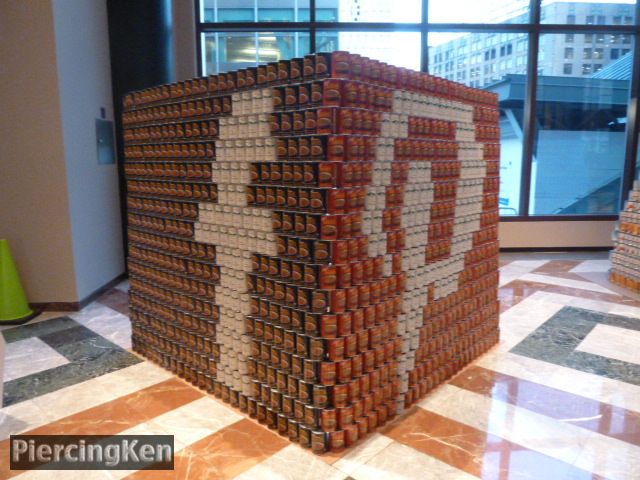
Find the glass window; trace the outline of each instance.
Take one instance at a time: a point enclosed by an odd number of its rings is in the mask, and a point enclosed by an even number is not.
[[[254,66],[258,63],[270,62],[302,56],[309,53],[309,34],[305,32],[219,32],[202,34],[203,74],[208,75]]]
[[[635,0],[542,0],[541,11],[541,23],[546,24],[565,24],[610,25],[619,24],[623,20],[625,16],[629,16],[632,20],[629,24],[633,23]]]
[[[275,2],[264,2],[257,0],[201,0],[201,10],[200,15],[201,21],[222,23],[235,22],[286,22],[309,21],[309,0],[279,0]]]
[[[322,8],[316,7],[316,21],[321,22],[333,22],[337,21],[338,17],[338,8]],[[307,18],[309,18],[307,14]]]
[[[619,207],[619,191],[624,162],[627,104],[629,97],[629,81],[603,77],[594,79],[590,74],[603,67],[602,62],[594,65],[584,63],[583,70],[588,70],[588,76],[577,75],[570,79],[548,74],[538,78],[535,139],[531,182],[530,215],[543,215],[616,214]],[[549,34],[541,36],[540,49],[563,39],[564,35]],[[550,64],[557,60],[551,53],[546,59]]]
[[[361,32],[355,31],[343,32],[317,31],[316,46],[318,52],[328,52],[338,50],[344,50],[379,60],[397,66],[420,70],[421,58],[421,36],[419,32]]]
[[[631,28],[601,27],[636,25],[636,0],[541,0],[541,23],[552,26],[546,30],[560,33],[541,34],[537,70],[539,77],[537,115],[529,212],[519,212],[523,134],[523,108],[526,86],[528,34],[500,32],[463,33],[465,23],[494,24],[499,31],[501,25],[530,23],[529,0],[407,0],[398,3],[387,0],[315,0],[315,17],[318,22],[421,24],[423,6],[427,5],[430,22],[459,24],[456,32],[433,32],[427,24],[424,28],[429,32],[427,46],[421,45],[421,32],[382,31],[376,26],[359,25],[357,31],[337,26],[317,30],[316,51],[346,50],[419,71],[423,55],[428,55],[430,72],[478,88],[493,90],[500,95],[502,137],[500,205],[502,214],[596,213],[617,211],[610,197],[614,185],[595,185],[596,177],[616,173],[607,165],[623,161],[618,142],[626,127],[623,97],[632,60],[634,39]],[[310,52],[309,30],[298,27],[285,28],[276,22],[310,22],[310,0],[199,0],[199,21],[220,24],[218,28],[200,27],[201,51],[202,72],[206,75],[304,55]],[[571,150],[572,141],[584,159],[579,163],[577,152],[570,160],[569,166],[579,166],[566,195],[558,191],[560,180],[551,179],[554,167],[558,176],[560,167],[552,164],[552,152],[564,160],[564,150]],[[562,25],[578,25],[575,33]],[[229,23],[257,24],[255,30],[251,25],[234,26]],[[569,145],[556,148],[563,137]],[[611,150],[613,159],[606,159],[606,150]]]
[[[291,22],[296,21],[296,12],[294,8],[260,8],[258,11],[258,22],[265,22],[284,21]]]
[[[456,80],[470,86],[495,91],[500,95],[501,159],[500,215],[520,215],[520,192],[521,182],[524,96],[526,81],[527,34],[507,34],[503,41],[509,44],[522,45],[515,61],[491,61],[490,50],[485,51],[471,67],[465,64],[460,65],[456,61],[451,75]],[[470,44],[487,42],[490,33],[429,33],[428,38],[429,64],[432,73],[436,73],[434,66],[434,60],[449,50],[456,52],[459,45],[463,42]]]
[[[308,53],[309,49],[308,36],[303,34],[304,41],[300,42],[300,38],[294,33],[262,32],[258,34],[258,42],[257,63],[266,63],[303,56]]]
[[[317,9],[316,17],[317,21],[360,22],[383,22],[406,23],[420,23],[422,16],[422,0],[403,0],[400,9],[400,4],[391,1],[369,0],[318,0],[316,3],[316,8],[335,8],[338,13],[337,18],[320,20]]]
[[[338,2],[332,2],[332,6],[335,8],[322,8],[316,7],[316,21],[321,22],[334,22],[338,21]],[[305,22],[310,21],[310,8],[298,8],[298,17],[297,21]],[[309,1],[305,1],[305,5],[309,5]],[[317,6],[320,2],[315,2]]]
[[[217,22],[254,22],[254,8],[219,8],[217,11]]]
[[[485,0],[481,2],[474,0],[428,0],[429,8],[428,13],[430,22],[437,23],[509,23],[513,24],[518,23],[527,23],[529,20],[529,2],[525,0]]]

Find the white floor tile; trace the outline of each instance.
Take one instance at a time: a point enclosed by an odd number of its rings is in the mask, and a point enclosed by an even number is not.
[[[357,480],[478,480],[476,477],[449,465],[433,457],[424,454],[408,446],[393,442],[375,456],[368,462],[353,472],[351,476]]]
[[[131,347],[131,324],[128,317],[108,307],[97,302],[93,302],[84,308],[82,311],[68,315],[74,320],[123,348],[129,350]]]
[[[63,356],[37,337],[33,337],[6,344],[6,360],[4,368],[4,380],[5,382],[53,368],[70,363],[68,359]]]
[[[296,444],[292,444],[284,448],[268,458],[235,477],[235,480],[253,480],[257,479],[272,480],[341,480],[345,477],[344,473],[329,465],[317,456]]]
[[[359,443],[341,458],[334,463],[334,467],[348,475],[350,475],[358,468],[366,463],[374,457],[381,451],[394,441],[390,438],[378,433],[374,433],[370,437]]]
[[[486,396],[453,386],[444,384],[419,403],[420,407],[459,422],[559,460],[569,465],[573,463],[593,432],[571,425],[531,411],[496,400]]]
[[[190,445],[213,433],[244,418],[245,417],[210,397],[204,397],[152,419],[149,423],[156,425],[165,431],[174,436],[177,441],[185,445]]]
[[[576,350],[640,365],[640,331],[622,328],[608,325],[598,324],[592,330],[577,347]]]

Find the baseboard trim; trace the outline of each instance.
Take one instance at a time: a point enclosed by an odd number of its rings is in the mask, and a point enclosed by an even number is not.
[[[35,310],[42,311],[67,311],[72,312],[80,310],[80,302],[37,302],[35,303],[30,303],[31,308]]]
[[[127,277],[127,273],[122,273],[78,302],[42,302],[30,303],[31,308],[41,312],[46,311],[77,312],[96,299],[105,292],[113,288]]]
[[[614,248],[610,246],[591,246],[589,247],[501,247],[499,252],[506,252],[504,253],[515,252],[533,252],[531,253],[540,252],[579,252],[581,251],[588,252],[610,251]]]

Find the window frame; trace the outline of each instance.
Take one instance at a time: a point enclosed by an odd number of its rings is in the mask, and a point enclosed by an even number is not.
[[[619,215],[529,215],[529,208],[531,188],[532,161],[535,139],[536,102],[538,75],[539,38],[546,33],[572,34],[608,34],[630,39],[629,46],[637,57],[633,63],[628,106],[624,167],[622,176],[620,198],[621,210],[635,179],[636,164],[640,131],[639,113],[640,109],[640,0],[630,7],[634,9],[635,24],[608,25],[596,24],[579,23],[580,19],[576,18],[576,23],[553,24],[541,23],[542,0],[529,0],[529,22],[522,23],[430,23],[428,18],[429,0],[422,0],[422,15],[417,23],[344,22],[319,22],[316,18],[316,0],[309,0],[309,22],[233,22],[217,23],[200,21],[201,0],[194,0],[198,75],[203,75],[203,61],[202,38],[204,33],[227,32],[282,32],[293,31],[310,33],[310,52],[316,52],[316,35],[317,31],[404,32],[419,32],[421,36],[421,70],[429,73],[428,38],[429,33],[448,32],[483,33],[525,33],[528,37],[527,70],[527,82],[525,96],[521,179],[519,215],[501,216],[501,221],[590,221],[597,220],[608,221],[617,219]]]

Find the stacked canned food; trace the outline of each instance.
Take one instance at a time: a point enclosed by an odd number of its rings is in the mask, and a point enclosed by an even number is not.
[[[493,94],[341,51],[304,57],[136,92],[125,97],[125,145],[129,216],[131,297],[134,349],[317,453],[351,447],[498,341],[497,254],[499,135],[497,100]]]
[[[619,222],[613,236],[614,242],[614,248],[610,255],[612,267],[610,273],[610,278],[612,282],[635,291],[640,291],[640,185],[636,180],[624,208],[620,213]]]

